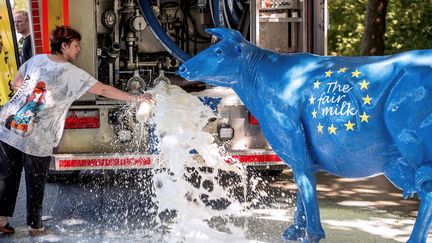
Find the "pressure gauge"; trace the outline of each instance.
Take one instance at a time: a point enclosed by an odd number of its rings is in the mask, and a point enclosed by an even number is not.
[[[127,83],[127,87],[130,92],[130,93],[134,94],[138,94],[146,87],[146,83],[145,82],[141,77],[137,76],[134,76],[130,78]]]
[[[144,17],[141,15],[137,15],[133,17],[132,18],[130,22],[131,28],[131,29],[136,32],[140,32],[144,30],[146,27],[147,26]]]
[[[103,12],[102,17],[102,24],[106,27],[110,29],[112,29],[115,25],[117,19],[116,18],[115,12],[112,10],[107,10]]]

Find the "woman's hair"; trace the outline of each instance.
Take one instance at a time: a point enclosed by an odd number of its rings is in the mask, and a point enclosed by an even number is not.
[[[64,26],[57,26],[51,33],[50,39],[51,45],[50,43],[51,50],[51,54],[63,54],[61,48],[63,43],[65,43],[69,46],[73,40],[80,41],[81,39],[81,35],[75,30],[71,28]]]

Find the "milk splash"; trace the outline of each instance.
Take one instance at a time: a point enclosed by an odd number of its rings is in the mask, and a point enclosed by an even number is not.
[[[165,168],[154,173],[153,182],[159,212],[170,211],[175,211],[176,216],[173,223],[167,226],[171,228],[165,240],[169,242],[220,242],[230,240],[238,242],[245,241],[244,232],[232,225],[224,225],[228,230],[221,232],[208,226],[210,219],[215,216],[241,211],[241,205],[231,199],[228,209],[221,211],[212,210],[205,202],[230,199],[226,190],[215,181],[219,169],[226,170],[232,170],[237,168],[226,164],[222,151],[216,144],[212,135],[203,130],[210,118],[215,117],[213,111],[202,103],[196,96],[187,93],[178,86],[170,85],[161,81],[151,92],[155,103],[152,109],[151,121],[155,127],[155,134],[158,140],[159,155],[156,167]],[[214,168],[209,172],[203,173],[196,169],[187,169],[185,168],[206,166]],[[205,182],[213,183],[211,186],[204,186]],[[199,185],[198,189],[192,185]],[[206,200],[201,199],[204,194]]]

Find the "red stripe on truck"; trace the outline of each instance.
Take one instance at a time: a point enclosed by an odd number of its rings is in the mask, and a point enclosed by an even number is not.
[[[42,22],[43,38],[42,36],[43,44],[43,53],[48,54],[50,53],[49,41],[50,37],[49,38],[48,13],[48,0],[42,0]]]
[[[276,162],[281,162],[282,160],[275,154],[270,154],[266,155],[237,155],[231,156],[232,157],[226,160],[226,162],[230,164],[239,162],[240,163],[257,163]]]
[[[65,26],[69,26],[69,0],[63,0],[63,22]]]
[[[60,168],[86,167],[116,167],[133,166],[137,166],[150,165],[151,158],[145,157],[143,158],[116,158],[94,159],[71,159],[59,160],[58,164]]]
[[[61,168],[90,167],[126,167],[143,166],[147,166],[151,164],[151,157],[143,157],[141,158],[112,158],[90,159],[62,159],[58,160],[58,167]],[[273,163],[282,161],[277,155],[273,154],[267,155],[236,155],[232,156],[228,159],[226,159],[226,163],[232,164],[233,163],[266,163],[271,162]]]

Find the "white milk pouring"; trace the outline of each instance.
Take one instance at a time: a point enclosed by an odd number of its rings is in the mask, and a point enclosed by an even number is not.
[[[229,198],[225,189],[215,181],[219,169],[232,170],[236,168],[225,163],[225,159],[220,149],[216,144],[212,135],[203,130],[209,119],[215,116],[212,110],[201,102],[196,96],[189,94],[177,86],[171,85],[161,81],[151,92],[155,103],[151,111],[151,120],[155,125],[155,133],[158,139],[159,156],[156,167],[167,168],[154,174],[153,181],[159,213],[165,210],[176,210],[175,223],[169,225],[170,233],[166,239],[170,242],[182,241],[187,242],[218,242],[230,240],[244,241],[245,237],[242,230],[235,227],[226,225],[230,228],[230,233],[220,232],[209,227],[207,221],[217,215],[225,215],[241,210],[241,205],[232,199],[229,208],[223,211],[216,211],[206,206],[200,198],[201,194],[206,194],[209,200],[217,200],[221,198]],[[184,179],[192,174],[187,171],[186,167],[198,167],[203,165],[214,168],[212,173],[198,173],[202,181],[213,181],[213,188],[210,192],[201,186],[197,188]],[[141,105],[137,113],[137,120],[146,121],[150,113],[148,105]],[[199,156],[204,160],[206,164],[200,164],[193,158]]]

